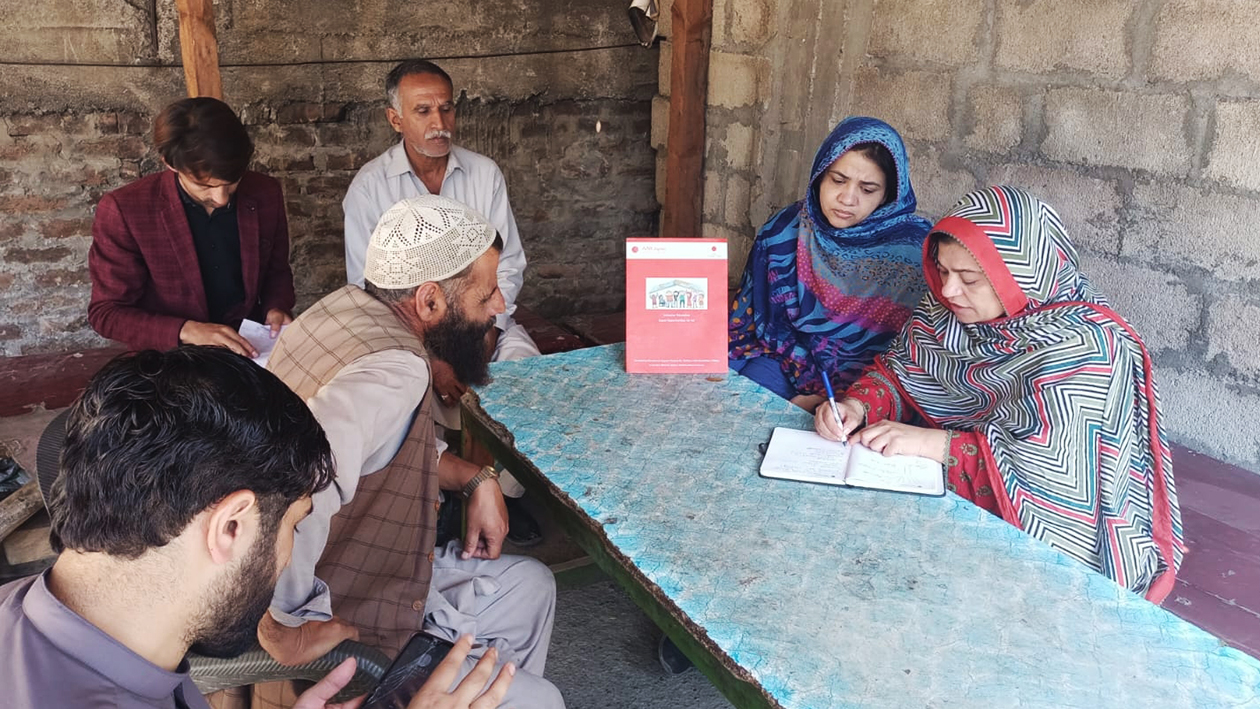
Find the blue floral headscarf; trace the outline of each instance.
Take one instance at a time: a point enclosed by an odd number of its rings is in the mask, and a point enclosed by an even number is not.
[[[845,388],[891,341],[926,288],[921,272],[922,244],[931,224],[914,213],[917,203],[910,180],[907,152],[899,134],[888,124],[873,118],[851,116],[836,126],[816,154],[804,199],[779,211],[759,230],[732,308],[729,328],[731,361],[771,356],[779,362],[785,376],[798,393],[821,393],[824,371],[838,388]],[[895,189],[894,196],[860,223],[849,228],[835,228],[824,218],[819,199],[819,184],[826,171],[845,151],[869,142],[880,144],[892,155],[896,172],[886,189]]]

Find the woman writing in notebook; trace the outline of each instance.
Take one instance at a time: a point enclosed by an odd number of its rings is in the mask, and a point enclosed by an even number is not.
[[[826,403],[815,410],[816,431],[833,441],[851,438],[886,454],[922,455],[944,463],[949,489],[1158,604],[1171,589],[1184,549],[1170,456],[1160,422],[1151,361],[1140,338],[1078,269],[1077,255],[1055,211],[1027,193],[1008,187],[993,187],[966,195],[932,230],[921,259],[929,290],[899,336],[839,401],[839,422]],[[913,419],[929,427],[904,423]]]
[[[805,198],[779,211],[759,230],[729,319],[729,356],[731,368],[810,411],[823,399],[822,371],[829,372],[835,387],[845,388],[897,334],[924,290],[918,258],[930,223],[914,214],[916,201],[910,180],[907,155],[901,137],[887,123],[871,118],[853,117],[838,124],[815,155]]]

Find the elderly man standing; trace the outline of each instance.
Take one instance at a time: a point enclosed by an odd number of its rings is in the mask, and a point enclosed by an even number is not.
[[[452,80],[445,71],[432,62],[417,59],[402,62],[389,71],[385,86],[389,103],[385,116],[402,140],[362,167],[351,184],[344,201],[347,283],[364,285],[364,266],[369,237],[381,215],[399,200],[429,194],[449,197],[487,216],[504,242],[496,277],[506,306],[486,338],[494,361],[507,361],[539,355],[537,346],[523,327],[512,320],[517,295],[522,287],[526,260],[508,197],[503,174],[492,159],[454,144],[456,132],[456,116]],[[435,409],[437,423],[452,430],[460,427],[456,403],[469,383],[440,358],[432,360],[434,387],[440,397]],[[523,507],[513,501],[509,506],[511,521],[509,540],[519,545],[530,545],[542,540],[539,526]],[[504,491],[512,498],[519,498],[525,490],[509,476],[504,475]]]
[[[514,661],[519,669],[505,701],[516,707],[563,707],[559,692],[542,678],[554,618],[555,582],[545,565],[525,557],[499,556],[507,520],[495,469],[476,466],[444,451],[432,423],[431,355],[453,363],[459,376],[476,385],[488,381],[488,350],[481,343],[505,306],[496,275],[502,243],[485,219],[463,204],[433,195],[402,201],[384,214],[371,237],[365,256],[366,290],[349,284],[313,305],[282,334],[267,366],[306,401],[328,435],[336,464],[335,486],[314,496],[313,512],[297,526],[291,563],[280,579],[270,612],[259,626],[259,641],[279,661],[294,665],[317,657],[344,638],[354,637],[394,655],[418,629],[453,640],[462,634],[474,635],[479,644],[463,667],[466,673],[486,648],[496,648],[499,662]],[[439,488],[466,500],[466,538],[434,549]]]

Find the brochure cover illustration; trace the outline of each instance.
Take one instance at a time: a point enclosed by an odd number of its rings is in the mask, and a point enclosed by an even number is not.
[[[629,373],[726,373],[727,366],[727,243],[720,239],[678,238],[627,238],[626,267],[627,280],[626,365]]]

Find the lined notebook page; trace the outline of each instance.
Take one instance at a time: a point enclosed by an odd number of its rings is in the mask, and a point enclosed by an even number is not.
[[[944,493],[942,465],[931,459],[914,456],[896,455],[886,457],[864,446],[858,444],[851,446],[852,452],[845,481],[847,485],[931,495],[940,495]]]
[[[775,428],[760,469],[763,476],[836,484],[842,484],[851,446],[842,442],[834,442],[823,438],[814,432],[779,427]]]

